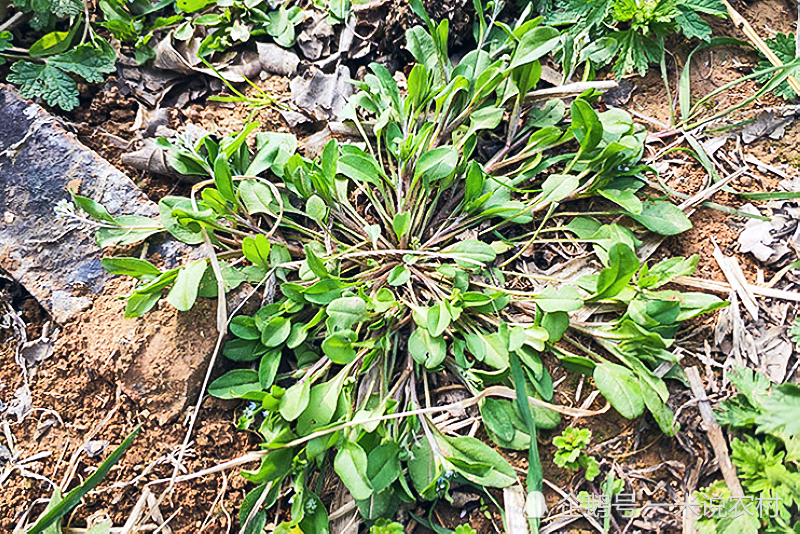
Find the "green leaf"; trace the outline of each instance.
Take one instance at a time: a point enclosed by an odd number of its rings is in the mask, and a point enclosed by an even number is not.
[[[576,176],[570,175],[551,174],[542,185],[542,195],[535,203],[545,205],[561,201],[569,197],[573,194],[580,184],[579,180]]]
[[[55,31],[46,34],[32,44],[29,50],[30,57],[40,57],[57,54],[64,52],[69,48],[81,26],[82,17],[73,24],[68,32],[59,32]]]
[[[543,292],[534,299],[538,306],[545,312],[569,312],[578,310],[583,307],[583,299],[575,288],[569,285],[565,285],[558,289],[551,286],[547,287]]]
[[[258,375],[260,385],[263,390],[267,390],[272,387],[281,361],[281,349],[274,349],[263,354],[259,363]]]
[[[310,398],[311,384],[310,380],[306,379],[293,385],[287,389],[280,401],[279,411],[282,417],[288,421],[292,421],[298,418],[308,406]]]
[[[540,26],[530,30],[520,37],[519,43],[512,57],[511,62],[508,68],[510,70],[534,62],[557,48],[560,43],[560,34],[557,29],[547,26]]]
[[[273,212],[269,205],[275,201],[272,192],[268,186],[256,180],[242,180],[238,188],[238,195],[249,214],[266,213],[271,213]]]
[[[78,487],[72,490],[59,502],[43,515],[26,534],[38,534],[54,524],[76,506],[83,498],[87,494],[99,484],[132,444],[134,439],[142,427],[140,423],[94,472]]]
[[[399,264],[394,267],[390,273],[389,277],[387,279],[387,283],[392,286],[399,286],[404,284],[409,281],[411,273],[406,266],[402,264]]]
[[[164,228],[158,223],[146,217],[131,215],[124,215],[116,218],[116,222],[120,225],[118,228],[99,228],[95,234],[95,242],[97,246],[102,248],[114,246],[123,246],[137,243],[157,233],[162,232]]]
[[[619,294],[628,284],[640,266],[639,261],[632,249],[627,244],[617,243],[608,251],[609,261],[608,259],[609,266],[601,271],[597,280],[596,294],[589,300],[596,300],[612,298]]]
[[[354,296],[352,297],[342,297],[335,300],[328,304],[326,310],[328,317],[326,322],[329,332],[339,330],[351,330],[353,326],[363,318],[367,310],[366,302],[360,297]]]
[[[505,442],[509,442],[514,438],[516,431],[512,418],[509,412],[511,408],[510,403],[491,398],[485,398],[480,407],[480,411],[485,425],[490,432]]]
[[[330,274],[327,270],[324,263],[316,254],[310,243],[305,246],[306,260],[309,268],[315,275],[321,279],[326,279],[330,277]]]
[[[314,430],[330,423],[334,416],[341,396],[344,382],[348,377],[349,369],[346,365],[332,380],[316,385],[312,387],[308,406],[299,417],[297,427],[298,433],[305,436]]]
[[[656,41],[642,35],[635,30],[630,29],[623,31],[615,32],[613,36],[619,44],[619,51],[618,58],[614,67],[614,74],[619,78],[635,70],[641,76],[645,75],[650,62],[658,62],[663,52],[663,46]]]
[[[586,152],[591,150],[598,146],[603,137],[603,127],[596,113],[585,99],[577,98],[571,106],[571,118],[572,122],[571,131],[580,145],[582,152]]]
[[[497,332],[489,335],[480,335],[484,343],[484,351],[483,362],[493,368],[499,370],[503,370],[507,368],[509,364],[509,356],[507,340]]]
[[[458,152],[454,147],[446,146],[442,146],[426,152],[422,154],[416,164],[414,172],[414,182],[421,179],[425,186],[449,177],[454,171],[458,162],[459,156]]]
[[[205,259],[190,263],[179,271],[174,284],[167,296],[167,301],[180,311],[187,311],[192,308],[197,297],[198,289],[199,285],[207,266]]]
[[[248,176],[257,176],[266,170],[270,170],[279,177],[283,178],[286,164],[290,158],[295,154],[297,147],[297,138],[293,135],[289,133],[273,132],[261,132],[256,135],[258,150],[247,170],[245,174]],[[261,183],[253,180],[244,180],[242,184],[248,182]]]
[[[134,293],[128,298],[124,315],[125,318],[129,318],[138,317],[146,313],[156,305],[161,296],[160,289],[159,291],[143,293]]]
[[[213,0],[176,0],[176,7],[181,11],[185,13],[193,13],[201,10],[213,2],[214,4]]]
[[[298,525],[302,532],[312,532],[320,534],[329,534],[330,531],[329,518],[326,507],[318,496],[307,489],[304,492],[305,500],[303,518]]]
[[[366,153],[363,152],[359,153],[351,153],[343,155],[338,159],[338,173],[339,173],[357,182],[361,182],[368,183],[377,187],[381,186],[381,178],[384,174],[379,164],[373,157]]]
[[[430,70],[436,69],[438,63],[435,44],[433,39],[423,26],[414,26],[406,30],[406,46],[408,50],[414,57],[417,62],[425,66]]]
[[[800,419],[798,415],[800,411],[800,387],[791,383],[787,383],[774,386],[772,392],[761,399],[761,412],[756,418],[759,432],[771,433],[784,439],[790,439],[796,436],[800,436]]]
[[[236,198],[228,156],[224,151],[220,151],[214,161],[214,179],[216,187],[222,197],[231,202],[235,202]]]
[[[387,441],[373,449],[368,455],[367,475],[374,492],[378,493],[389,487],[401,474],[402,470],[399,459],[399,446],[393,441]]]
[[[64,72],[48,64],[36,64],[25,61],[17,61],[11,67],[11,73],[6,77],[9,82],[20,85],[20,95],[29,99],[41,97],[51,106],[57,106],[65,111],[69,111],[80,105],[78,94],[77,84]]]
[[[678,207],[671,203],[663,201],[647,201],[642,204],[642,210],[640,214],[632,213],[628,213],[629,216],[650,230],[663,235],[676,235],[692,228],[692,223]]]
[[[89,83],[100,83],[104,80],[106,75],[116,71],[116,56],[113,48],[101,38],[97,37],[102,46],[98,47],[88,43],[79,45],[65,53],[53,57],[47,60],[48,65],[55,67],[63,71],[79,75]]]
[[[710,40],[711,32],[711,28],[698,14],[683,5],[678,6],[679,13],[675,19],[682,33],[688,38],[697,38],[706,41]]]
[[[222,353],[228,358],[234,361],[252,361],[260,358],[267,349],[262,345],[258,339],[234,339],[225,343]]]
[[[373,488],[367,475],[368,465],[368,459],[367,455],[359,445],[353,442],[345,441],[343,446],[339,450],[334,460],[334,469],[355,499],[360,500],[368,499],[373,494]]]
[[[427,319],[427,329],[430,333],[432,337],[438,337],[442,335],[451,322],[451,317],[446,306],[442,303],[437,303],[428,310]]]
[[[271,245],[265,235],[261,234],[257,234],[254,238],[249,236],[244,238],[242,242],[242,250],[245,257],[255,265],[268,269],[270,265],[270,253]]]
[[[441,472],[441,467],[436,456],[434,454],[428,441],[424,439],[413,443],[411,447],[411,454],[408,463],[408,472],[415,489],[424,498],[432,498],[432,494],[436,495],[434,487]]]
[[[628,212],[634,214],[640,214],[643,207],[641,200],[636,195],[633,191],[628,190],[602,189],[597,191],[598,194],[620,206]]]
[[[322,349],[326,356],[333,362],[341,365],[345,365],[353,361],[357,355],[352,345],[355,340],[355,333],[349,330],[341,331],[328,335],[322,343]]]
[[[327,207],[323,199],[317,195],[313,195],[306,201],[306,213],[316,222],[321,225],[324,225],[325,220],[327,217]]]
[[[442,435],[437,435],[437,441],[445,458],[453,465],[454,469],[471,482],[482,486],[502,488],[507,487],[517,482],[516,472],[499,453],[476,438],[466,436],[454,437]]]
[[[243,470],[241,473],[242,477],[251,482],[258,484],[281,480],[291,471],[294,457],[294,453],[292,449],[283,449],[279,450],[271,451],[262,458],[259,469],[256,471]]]
[[[407,212],[397,213],[394,217],[392,222],[392,226],[396,236],[398,240],[402,239],[410,229],[411,221],[411,214]]]
[[[490,245],[474,239],[460,241],[460,242],[444,251],[457,257],[456,262],[461,266],[467,268],[485,267],[496,259],[496,254],[494,250]]]
[[[181,197],[168,196],[161,199],[158,204],[161,222],[169,233],[179,240],[190,245],[199,244],[204,241],[199,225],[195,223],[191,223],[186,225],[180,224],[172,214],[174,209],[192,210],[192,204],[190,199]]]
[[[593,376],[598,389],[618,412],[624,417],[632,419],[642,414],[645,406],[641,388],[638,381],[631,371],[624,367],[606,362],[595,365]]]
[[[208,393],[213,396],[223,399],[233,399],[240,398],[247,393],[253,391],[258,391],[262,390],[257,372],[249,369],[234,369],[212,382],[208,388]]]
[[[417,327],[408,338],[408,350],[416,362],[424,366],[428,369],[435,369],[443,362],[447,354],[445,341],[440,337],[434,337],[424,328]]]
[[[112,274],[125,275],[146,281],[160,275],[161,271],[151,263],[142,259],[127,257],[108,257],[101,259],[101,266],[108,272]]]
[[[283,344],[288,338],[291,331],[291,321],[284,317],[274,317],[262,328],[261,339],[262,344],[267,347],[277,347]]]

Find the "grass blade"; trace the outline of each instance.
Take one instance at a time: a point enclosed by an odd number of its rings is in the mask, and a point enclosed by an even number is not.
[[[66,514],[79,503],[84,496],[97,486],[132,444],[142,425],[140,424],[124,440],[83,484],[69,492],[63,500],[56,505],[41,517],[32,528],[27,531],[27,534],[38,534],[42,532]]]

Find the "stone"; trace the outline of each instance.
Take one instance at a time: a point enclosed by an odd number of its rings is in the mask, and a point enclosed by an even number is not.
[[[110,275],[103,270],[100,261],[105,252],[95,246],[92,230],[55,217],[54,208],[59,201],[69,200],[68,187],[103,204],[112,215],[130,214],[158,217],[157,206],[124,174],[80,142],[55,118],[39,106],[21,98],[13,87],[0,84],[0,161],[0,266],[29,291],[63,328],[55,347],[55,358],[68,358],[119,384],[124,392],[142,407],[147,409],[163,424],[174,421],[196,398],[216,341],[215,300],[202,300],[190,312],[179,312],[163,301],[153,312],[136,319],[123,319],[124,302],[117,297],[133,290],[134,280]],[[150,238],[148,254],[170,267],[204,255],[203,247],[192,247],[166,237]],[[141,245],[117,251],[117,255],[138,255]]]

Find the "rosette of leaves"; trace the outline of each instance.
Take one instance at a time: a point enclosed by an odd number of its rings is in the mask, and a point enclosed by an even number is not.
[[[331,467],[354,497],[365,520],[392,517],[399,503],[448,498],[450,483],[504,488],[518,480],[514,469],[493,448],[475,438],[440,430],[429,417],[443,409],[432,404],[433,382],[456,384],[478,406],[490,437],[498,446],[529,451],[529,490],[540,489],[541,475],[536,446],[536,428],[553,428],[560,415],[548,408],[554,386],[540,355],[549,350],[570,368],[593,376],[601,392],[627,418],[650,410],[667,433],[672,431],[665,383],[651,369],[676,363],[669,349],[680,322],[723,304],[714,297],[657,289],[694,268],[698,258],[668,260],[651,267],[637,260],[638,234],[652,230],[670,236],[691,226],[679,208],[660,200],[641,200],[643,133],[622,110],[593,111],[590,92],[567,106],[560,100],[537,102],[530,97],[540,78],[540,58],[560,47],[560,32],[522,15],[501,43],[479,22],[479,46],[453,65],[447,52],[447,20],[435,26],[416,1],[411,3],[428,25],[408,30],[407,46],[418,62],[409,72],[405,95],[387,69],[374,63],[347,106],[347,116],[363,134],[363,142],[328,142],[320,156],[311,160],[296,153],[297,140],[289,134],[258,133],[253,153],[244,141],[257,124],[234,136],[162,143],[171,150],[171,165],[182,174],[204,176],[191,198],[167,197],[160,202],[161,221],[124,223],[108,214],[102,229],[102,244],[132,244],[155,224],[184,242],[215,247],[216,257],[166,272],[139,258],[105,258],[104,265],[113,272],[138,277],[142,282],[128,297],[128,316],[142,315],[163,297],[179,309],[189,309],[197,297],[212,297],[245,281],[265,289],[265,305],[254,314],[232,317],[224,355],[242,365],[210,384],[211,395],[255,401],[262,415],[242,418],[262,435],[265,452],[261,466],[243,475],[258,486],[246,498],[239,516],[256,533],[266,522],[266,511],[288,487],[293,494],[291,517],[281,528],[326,532],[328,516],[318,494],[323,474]],[[521,252],[550,240],[548,232],[565,232],[591,244],[601,266],[599,272],[571,283],[533,277],[516,269]],[[586,217],[555,226],[560,204],[589,196],[605,197],[616,206],[607,213],[628,219],[631,228]],[[603,323],[572,321],[569,314],[587,305],[602,307],[609,314]],[[76,202],[97,212],[99,207],[76,195]]]
[[[591,66],[600,67],[614,62],[614,75],[620,77],[635,71],[642,77],[650,64],[661,61],[664,51],[664,38],[679,31],[688,39],[694,38],[709,41],[712,29],[699,15],[726,16],[726,9],[720,0],[569,0],[541,6],[548,23],[557,26],[566,26],[566,45],[562,59],[566,73],[572,73],[578,65],[588,62]]]

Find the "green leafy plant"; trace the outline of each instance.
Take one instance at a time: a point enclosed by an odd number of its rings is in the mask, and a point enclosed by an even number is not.
[[[0,65],[7,59],[17,59],[11,66],[8,81],[20,86],[20,94],[27,98],[41,97],[50,105],[68,111],[79,105],[76,77],[90,83],[102,82],[107,74],[115,70],[116,53],[106,40],[97,35],[89,23],[83,20],[82,3],[65,2],[54,6],[47,2],[15,3],[23,13],[33,13],[30,23],[33,27],[46,30],[53,29],[57,20],[68,17],[70,26],[68,31],[49,31],[26,50],[14,48],[11,44],[13,35],[8,31],[0,33]],[[82,27],[83,31],[79,38],[79,31]]]
[[[687,38],[697,38],[708,42],[712,30],[699,15],[725,16],[727,11],[720,0],[568,0],[570,1],[543,5],[545,17],[549,24],[566,27],[566,47],[563,55],[564,71],[571,74],[578,65],[585,63],[598,67],[614,62],[614,72],[619,77],[635,71],[643,77],[650,63],[659,63],[664,53],[664,37],[679,32]]]
[[[796,347],[800,342],[800,317],[797,317],[792,325],[790,329],[790,336]]]
[[[746,515],[730,513],[736,504],[724,482],[717,482],[698,492],[699,502],[716,513],[699,521],[699,531],[703,533],[727,532],[734,527],[743,532],[756,532],[763,528],[768,532],[794,532],[793,525],[800,502],[800,452],[796,417],[800,393],[800,388],[793,384],[772,385],[765,376],[748,368],[738,367],[728,375],[738,391],[736,396],[722,403],[716,412],[719,422],[736,430],[754,432],[755,436],[746,434],[742,440],[735,436],[731,441],[731,458],[747,497],[760,500],[765,503],[758,515]]]
[[[592,91],[578,97],[568,108],[561,100],[534,101],[543,56],[560,48],[560,33],[523,13],[500,43],[487,24],[479,25],[478,46],[453,66],[447,51],[448,22],[432,23],[418,1],[410,3],[427,25],[408,29],[407,45],[418,63],[410,70],[405,96],[385,67],[373,63],[344,112],[364,137],[362,143],[330,141],[317,159],[302,158],[293,135],[258,132],[253,151],[244,140],[257,126],[255,122],[238,135],[164,142],[176,171],[201,177],[190,198],[168,197],[159,202],[160,220],[126,225],[83,197],[73,201],[98,219],[120,244],[134,241],[130,228],[158,228],[189,244],[202,244],[215,255],[166,272],[139,258],[104,258],[105,269],[141,280],[128,299],[126,315],[137,317],[157,305],[162,296],[179,310],[189,309],[198,297],[215,297],[247,281],[266,290],[264,305],[255,314],[235,316],[227,322],[232,336],[221,352],[241,365],[210,384],[209,393],[221,398],[250,400],[258,406],[240,424],[257,428],[265,448],[261,466],[242,475],[256,485],[243,502],[239,517],[247,532],[260,532],[270,508],[286,488],[293,495],[290,516],[279,528],[326,532],[328,515],[317,494],[324,469],[331,467],[353,496],[366,521],[392,517],[399,503],[448,498],[451,483],[503,488],[516,482],[517,474],[498,452],[478,439],[438,428],[429,416],[449,409],[434,404],[433,381],[453,384],[468,394],[461,407],[478,406],[491,440],[503,447],[529,451],[528,490],[541,490],[541,470],[536,443],[537,428],[554,428],[559,422],[551,377],[540,355],[549,350],[568,368],[590,375],[611,404],[627,418],[650,411],[665,432],[673,432],[666,385],[652,369],[677,363],[668,349],[681,322],[724,304],[712,296],[659,289],[674,278],[694,271],[698,258],[667,260],[651,266],[637,258],[638,237],[649,230],[672,236],[692,226],[682,211],[666,201],[640,197],[648,168],[639,164],[645,135],[624,111],[612,109],[599,114],[591,107]],[[590,243],[601,266],[598,272],[570,282],[522,272],[518,259],[528,248],[561,241]],[[609,209],[577,218],[559,209],[564,203],[588,197],[607,198]],[[569,314],[589,304],[608,311],[603,323],[572,320]],[[630,225],[600,222],[605,216],[627,217]]]
[[[196,52],[202,58],[217,52],[223,52],[235,46],[247,43],[257,38],[266,37],[283,47],[294,46],[296,32],[295,28],[307,15],[299,6],[287,7],[287,3],[274,3],[269,0],[163,0],[154,5],[144,0],[125,2],[121,0],[102,0],[100,4],[105,20],[101,23],[120,41],[134,43],[137,61],[142,64],[155,55],[152,45],[155,38],[173,38],[179,41],[188,41],[201,32],[204,36]],[[168,7],[173,14],[167,15]],[[166,31],[172,32],[166,37]]]
[[[794,35],[790,33],[786,34],[779,32],[774,37],[765,40],[767,45],[784,65],[794,62],[797,58],[796,49],[796,40]],[[793,100],[798,97],[787,81],[784,81],[773,90],[776,95],[788,100]],[[758,64],[757,69],[769,69],[773,65],[762,56],[762,61]],[[771,79],[771,74],[765,74],[758,78],[758,82],[765,83]]]
[[[590,456],[583,451],[589,446],[591,439],[591,431],[587,429],[579,429],[572,427],[567,427],[560,436],[556,436],[553,440],[553,443],[557,448],[554,458],[554,463],[560,467],[566,468],[572,470],[585,469],[584,475],[586,480],[593,481],[596,476],[600,474],[599,464],[594,457]]]

